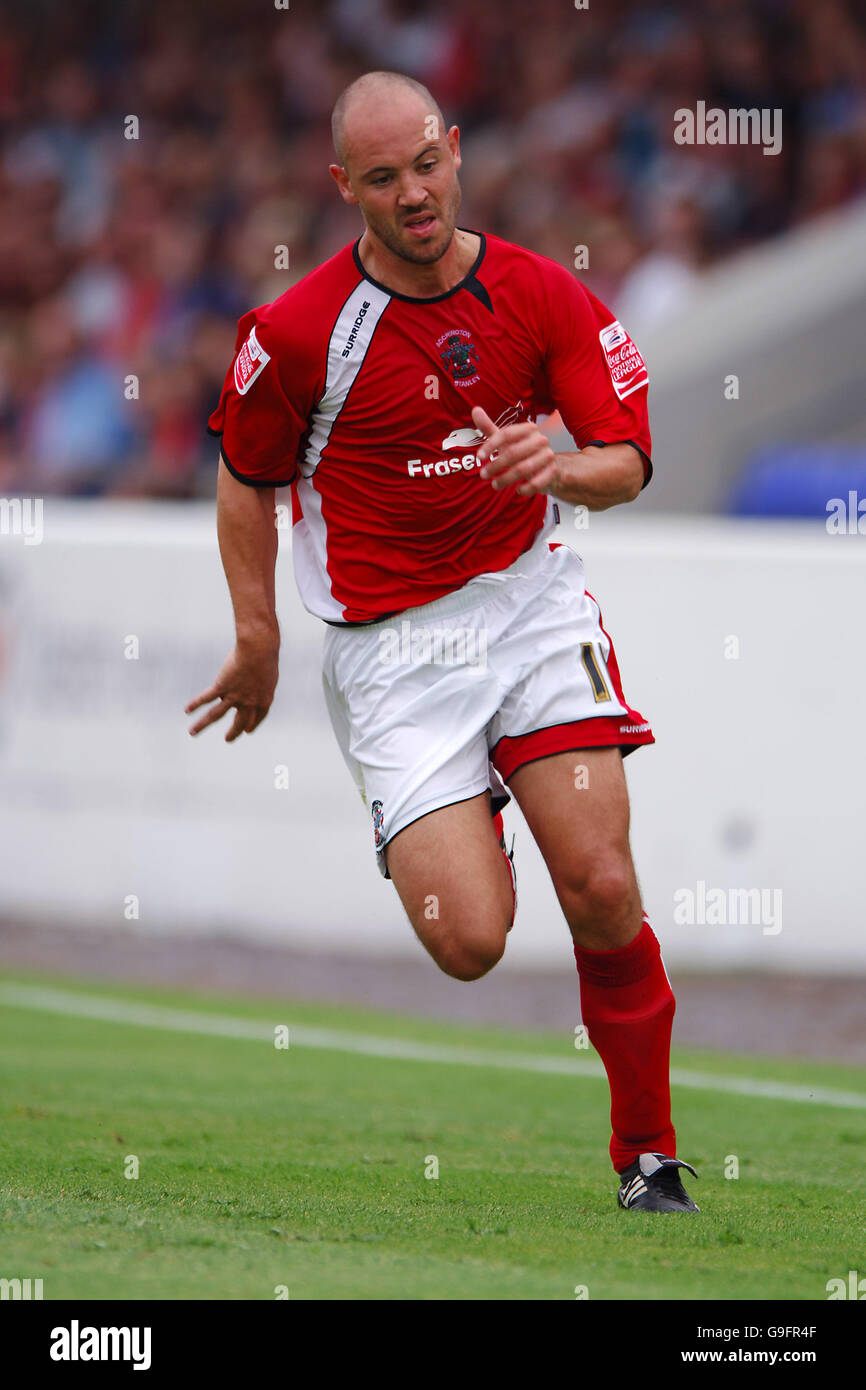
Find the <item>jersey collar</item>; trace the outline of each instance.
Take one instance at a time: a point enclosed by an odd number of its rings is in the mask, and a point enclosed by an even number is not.
[[[475,278],[485,256],[487,243],[485,234],[474,229],[459,227],[458,230],[464,230],[480,237],[479,251],[475,261],[463,279],[450,289],[441,294],[430,297],[415,297],[400,293],[372,277],[363,266],[358,249],[361,238],[360,235],[352,245],[352,254],[357,269],[363,278],[394,299],[418,305],[439,303],[451,297],[463,289],[468,288]]]

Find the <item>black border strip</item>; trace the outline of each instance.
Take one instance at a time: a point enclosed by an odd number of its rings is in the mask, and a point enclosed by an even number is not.
[[[255,488],[274,488],[288,486],[297,478],[297,469],[290,479],[277,481],[252,479],[239,472],[227,456],[223,443],[221,447],[221,457],[231,475],[242,484]],[[208,433],[221,439],[224,432],[211,430],[208,426]]]
[[[617,717],[602,715],[588,715],[584,719],[560,721],[551,725],[542,726],[524,732],[518,735],[502,735],[489,750],[491,763],[493,761],[495,752],[501,742],[506,738],[512,739],[529,737],[535,734],[559,727],[563,724],[570,724],[591,723],[597,718]],[[644,746],[640,744],[621,745],[614,741],[609,744],[577,744],[573,748],[566,748],[558,751],[576,751],[582,748],[603,747]],[[542,756],[555,756],[555,753],[539,755]]]
[[[406,611],[406,609],[401,609],[367,620],[334,620],[322,619],[326,624],[340,628],[354,628],[370,626],[397,616]]]
[[[509,780],[522,768],[534,762],[557,756],[561,753],[583,752],[611,748],[618,750],[623,758],[640,748],[653,746],[653,743],[637,743],[619,744],[614,742],[610,744],[579,744],[572,748],[559,749],[554,752],[534,755],[526,759],[513,769],[508,778],[502,779],[506,786],[510,785]]]
[[[418,305],[439,303],[451,297],[468,286],[467,282],[474,280],[486,253],[487,241],[485,234],[475,229],[461,227],[457,229],[480,237],[480,248],[475,261],[465,277],[460,282],[444,293],[430,297],[413,297],[398,292],[375,279],[366,271],[360,258],[358,248],[361,237],[356,240],[351,249],[356,268],[361,276],[380,290],[395,299]],[[471,291],[477,297],[476,291]]]
[[[621,440],[592,440],[582,447],[606,447],[613,443],[627,443],[636,449],[645,462],[645,476],[641,491],[648,485],[653,475],[654,468],[652,460],[640,446],[633,439],[625,439]]]
[[[502,777],[502,773],[499,774],[506,786],[509,785],[509,780],[523,767],[528,767],[532,763],[539,763],[544,762],[545,758],[559,758],[560,753],[591,753],[592,749],[617,748],[623,757],[628,759],[628,753],[638,752],[638,748],[652,748],[652,744],[575,744],[573,748],[557,748],[555,753],[537,753],[531,758],[526,759],[511,771],[507,777]],[[494,762],[492,766],[499,770]]]

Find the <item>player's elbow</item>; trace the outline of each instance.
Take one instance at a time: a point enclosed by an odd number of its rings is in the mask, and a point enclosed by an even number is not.
[[[637,479],[629,479],[624,491],[623,501],[627,503],[635,501],[642,491],[643,485],[643,474]]]
[[[636,500],[643,488],[646,476],[644,457],[632,446],[626,446],[628,453],[624,460],[624,464],[622,480],[623,502],[631,502]]]
[[[604,493],[593,505],[593,510],[607,510],[617,506],[633,502],[639,495],[643,486],[643,470],[637,476],[631,468],[627,467],[609,480],[609,484]]]
[[[605,448],[600,472],[597,479],[596,496],[590,505],[596,510],[603,510],[634,501],[642,490],[646,478],[644,457],[630,441],[610,445]]]

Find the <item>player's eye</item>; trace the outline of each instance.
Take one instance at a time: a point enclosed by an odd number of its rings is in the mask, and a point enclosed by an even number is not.
[[[428,172],[435,168],[437,161],[433,160],[426,162],[420,166],[421,172]]]

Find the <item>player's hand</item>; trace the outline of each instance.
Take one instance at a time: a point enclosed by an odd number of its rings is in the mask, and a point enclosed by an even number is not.
[[[185,708],[185,713],[190,714],[204,705],[212,706],[188,731],[194,736],[220,719],[231,710],[235,711],[232,724],[225,736],[225,742],[235,741],[242,733],[252,733],[265,718],[272,703],[278,678],[278,648],[271,643],[263,644],[237,645],[225,662],[212,686],[193,699]]]
[[[557,478],[556,457],[547,436],[531,420],[498,428],[482,408],[476,406],[472,411],[472,424],[486,436],[476,451],[476,457],[483,464],[480,477],[492,479],[491,485],[496,491],[516,483],[517,494],[528,495],[548,491]]]

